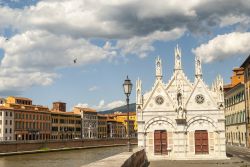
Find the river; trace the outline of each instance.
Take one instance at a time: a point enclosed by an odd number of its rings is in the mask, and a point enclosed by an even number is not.
[[[95,161],[100,160],[113,155],[123,152],[127,150],[127,146],[121,146],[117,147],[111,147],[95,148],[91,149],[71,150],[66,151],[50,152],[44,153],[28,154],[20,155],[4,156],[0,157],[0,167],[79,167],[85,164],[87,164]]]

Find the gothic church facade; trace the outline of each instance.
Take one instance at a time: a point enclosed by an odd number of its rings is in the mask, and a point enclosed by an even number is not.
[[[210,88],[206,85],[203,79],[201,61],[199,55],[195,59],[195,78],[194,82],[190,82],[185,75],[182,67],[181,58],[181,51],[177,46],[175,49],[175,63],[173,75],[167,83],[164,83],[162,79],[162,60],[158,57],[155,64],[155,82],[151,90],[142,95],[142,82],[138,79],[136,83],[136,105],[138,125],[138,147],[144,147],[149,157],[161,157],[167,159],[226,159],[225,140],[225,126],[224,107],[223,84],[223,80],[219,75],[213,84]]]

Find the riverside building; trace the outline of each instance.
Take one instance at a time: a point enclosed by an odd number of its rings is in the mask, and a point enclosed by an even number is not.
[[[87,139],[94,139],[98,138],[98,119],[96,110],[95,110],[88,108],[78,107],[74,107],[73,112],[80,115],[81,117],[82,127],[81,125],[82,131],[82,138]]]
[[[66,103],[60,102],[54,102],[53,105],[53,107],[51,111],[51,118],[52,122],[51,125],[52,127],[51,132],[52,134],[51,139],[54,140],[61,140],[80,139],[81,137],[81,115],[77,114],[73,112],[66,112]]]
[[[14,120],[14,140],[43,140],[50,139],[51,133],[51,116],[48,107],[39,105],[33,105],[31,100],[32,99],[21,97],[10,96],[6,98],[6,102],[3,106],[13,112]]]
[[[227,85],[224,86],[225,96],[225,108],[226,130],[226,143],[232,145],[242,146],[246,147],[246,130],[247,126],[246,121],[245,98],[245,94],[244,75],[244,69],[242,68],[234,68],[233,71],[233,75],[231,78],[231,83]]]

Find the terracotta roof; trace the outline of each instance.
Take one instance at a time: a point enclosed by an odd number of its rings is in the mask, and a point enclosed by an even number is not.
[[[13,110],[13,108],[12,107],[0,106],[0,110]]]
[[[31,100],[33,99],[22,97],[12,96],[8,96],[16,99],[25,100],[33,101]]]
[[[96,112],[96,110],[90,108],[78,107],[73,107],[79,109],[85,112]]]
[[[115,119],[107,118],[107,121],[117,122],[116,121]]]
[[[245,61],[244,61],[240,67],[245,67],[248,62],[249,64],[250,60],[250,54]]]
[[[97,114],[98,117],[107,117],[107,115],[101,114]]]
[[[60,115],[58,114],[67,115],[73,115],[80,116],[80,115],[73,112],[69,112],[55,111],[51,110],[52,115],[53,114],[57,114]]]
[[[53,102],[53,103],[57,103],[66,104],[65,102],[55,101],[57,102]]]

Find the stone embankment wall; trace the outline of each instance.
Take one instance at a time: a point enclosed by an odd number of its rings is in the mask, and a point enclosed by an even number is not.
[[[102,167],[106,166],[111,167],[146,167],[149,165],[145,150],[143,149],[137,149],[132,152],[125,152],[109,157],[102,160],[97,161],[83,166],[81,167]]]
[[[64,149],[90,148],[100,147],[113,146],[120,146],[128,144],[126,139],[91,139],[87,140],[83,139],[85,140],[58,140],[38,141],[16,141],[0,142],[0,154],[5,153],[17,152],[21,152],[39,150],[45,150],[60,149]],[[133,144],[137,144],[137,139],[131,139],[131,143]]]

